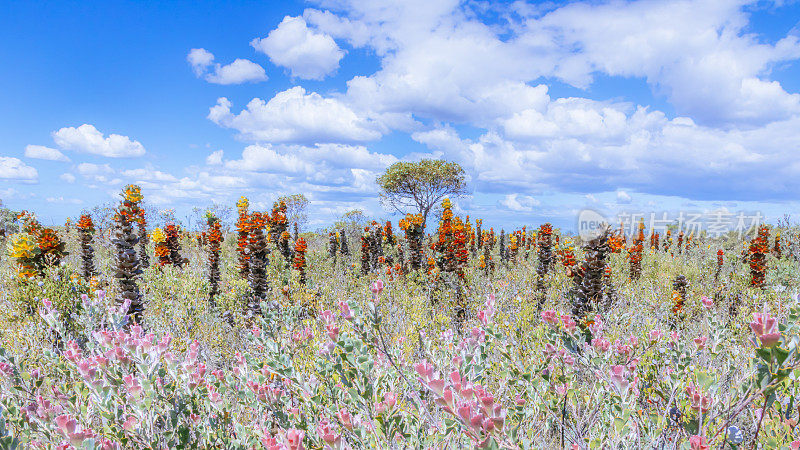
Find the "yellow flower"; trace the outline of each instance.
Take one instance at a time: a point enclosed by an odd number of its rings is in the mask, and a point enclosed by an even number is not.
[[[143,198],[141,192],[141,188],[137,185],[131,185],[126,186],[123,191],[125,200],[126,200],[132,203],[136,203],[140,202]]]
[[[160,243],[165,241],[166,237],[164,233],[160,228],[157,228],[152,232],[151,236],[151,240],[156,243]]]
[[[236,205],[239,211],[243,211],[247,209],[249,205],[249,201],[246,196],[241,196],[239,200]]]
[[[36,241],[29,234],[23,233],[18,233],[13,237],[9,243],[9,255],[13,258],[21,259],[28,258],[32,258],[34,255],[34,251],[37,247]]]

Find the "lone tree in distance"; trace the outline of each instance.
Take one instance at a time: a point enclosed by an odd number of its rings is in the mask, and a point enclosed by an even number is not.
[[[424,159],[417,162],[398,162],[388,167],[385,173],[376,179],[380,192],[381,201],[392,206],[399,212],[403,213],[410,209],[415,209],[423,218],[423,227],[432,208],[436,205],[445,197],[457,197],[467,194],[465,170],[457,163],[430,159]]]

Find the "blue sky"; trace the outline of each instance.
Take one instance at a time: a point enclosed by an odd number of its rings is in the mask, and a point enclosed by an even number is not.
[[[311,2],[8,2],[0,26],[0,198],[8,208],[34,210],[45,223],[56,223],[114,199],[123,185],[137,182],[154,208],[176,208],[179,217],[213,203],[233,204],[240,195],[247,195],[257,208],[267,208],[278,195],[302,192],[311,199],[309,228],[327,225],[347,210],[362,209],[370,216],[399,218],[378,204],[374,177],[393,161],[435,157],[458,161],[467,169],[473,194],[456,202],[458,211],[506,228],[548,220],[571,229],[579,210],[588,207],[605,212],[762,211],[770,220],[799,210],[796,196],[800,183],[800,4],[795,1],[689,0],[536,3],[504,2],[322,0]]]

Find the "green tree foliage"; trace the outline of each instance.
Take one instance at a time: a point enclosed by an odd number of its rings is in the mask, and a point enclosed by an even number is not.
[[[381,202],[389,205],[398,211],[404,213],[411,209],[422,215],[425,221],[432,208],[445,197],[458,197],[467,193],[466,176],[464,169],[457,163],[440,160],[424,159],[418,162],[399,162],[392,165],[376,181],[380,189]]]
[[[282,201],[285,202],[287,208],[286,215],[289,223],[296,223],[301,227],[305,225],[308,219],[306,210],[309,203],[309,201],[304,194],[293,194],[279,197],[278,202]]]

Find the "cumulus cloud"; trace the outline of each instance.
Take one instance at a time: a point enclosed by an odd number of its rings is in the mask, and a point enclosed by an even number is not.
[[[177,178],[171,174],[160,171],[152,167],[145,168],[131,169],[121,171],[120,174],[124,177],[131,178],[138,182],[146,181],[161,182],[172,182],[177,181]]]
[[[242,153],[242,159],[227,161],[224,166],[231,169],[294,175],[298,175],[321,184],[342,184],[342,179],[350,179],[353,173],[351,169],[364,170],[377,173],[398,160],[395,156],[371,152],[366,147],[338,144],[320,144],[313,146],[287,145],[251,145],[246,147]]]
[[[76,171],[83,179],[98,183],[102,183],[108,185],[116,184],[121,180],[113,177],[117,172],[108,164],[81,163],[76,166]]]
[[[551,77],[583,89],[590,89],[596,75],[645,79],[656,95],[665,96],[681,115],[692,116],[698,123],[710,125],[751,125],[786,119],[800,112],[800,97],[768,78],[773,65],[800,59],[800,36],[791,33],[772,43],[749,31],[747,2],[711,2],[687,0],[668,0],[659,2],[576,2],[559,7],[525,8],[517,5],[504,9],[503,21],[490,21],[483,12],[460,2],[361,2],[353,1],[337,2],[332,11],[306,10],[303,17],[321,31],[348,41],[352,46],[369,48],[381,58],[381,69],[370,75],[357,76],[348,82],[348,96],[355,102],[383,111],[409,111],[421,117],[489,125],[492,119],[536,107],[547,87],[530,85]]]
[[[30,158],[64,162],[68,162],[71,160],[59,150],[39,145],[28,145],[25,149],[25,157]]]
[[[555,76],[576,86],[589,86],[596,72],[616,76],[645,78],[657,92],[666,95],[680,113],[690,115],[699,122],[709,124],[742,123],[750,124],[785,119],[800,111],[800,96],[786,92],[777,81],[764,80],[773,64],[800,58],[800,42],[797,36],[788,35],[773,44],[765,43],[757,36],[748,32],[748,18],[744,6],[748,2],[709,2],[681,0],[655,2],[613,2],[596,4],[578,3],[565,6],[549,13],[540,19],[529,18],[521,39],[532,41],[545,34],[550,44],[557,42],[559,46],[548,48],[560,55],[553,71]]]
[[[62,204],[67,203],[77,205],[83,204],[83,200],[75,198],[66,198],[62,196],[56,197],[49,197],[45,199],[49,203],[57,203]]]
[[[500,204],[513,211],[520,212],[532,211],[534,207],[539,206],[542,202],[531,196],[522,195],[517,193],[506,195]]]
[[[344,53],[329,35],[316,32],[308,27],[303,17],[296,17],[286,16],[276,29],[272,30],[267,37],[254,39],[251,44],[255,49],[267,55],[274,64],[289,69],[293,77],[304,79],[320,80],[332,73],[338,68]]]
[[[59,179],[68,183],[73,183],[76,181],[76,177],[73,174],[69,173],[63,173],[63,174],[59,176]]]
[[[258,64],[246,59],[237,59],[227,65],[222,65],[218,63],[214,63],[214,55],[208,51],[202,48],[193,48],[187,56],[187,60],[190,64],[196,76],[201,77],[211,83],[224,85],[239,84],[250,82],[255,82],[266,81],[268,78],[264,69]]]
[[[218,150],[214,152],[213,152],[208,156],[206,158],[206,164],[211,165],[218,165],[222,163],[224,152],[223,154],[223,150]]]
[[[273,142],[321,143],[328,142],[356,142],[374,140],[381,136],[380,126],[374,122],[358,115],[344,103],[334,98],[326,98],[316,93],[307,93],[304,88],[297,86],[277,94],[267,102],[258,98],[251,100],[245,109],[238,114],[231,113],[231,102],[226,98],[220,98],[210,110],[208,118],[219,125],[237,130],[243,139],[252,141]]]
[[[464,204],[483,215],[520,213],[526,217],[563,214],[569,208],[586,202],[612,204],[659,199],[787,201],[800,187],[800,165],[790,150],[800,148],[800,98],[773,77],[772,68],[799,59],[797,33],[778,37],[757,35],[748,17],[751,2],[714,2],[682,0],[619,2],[614,1],[555,3],[534,7],[514,3],[497,16],[473,2],[409,0],[405,2],[344,0],[324,3],[325,10],[310,8],[299,17],[287,17],[266,37],[250,44],[295,78],[320,80],[337,71],[347,45],[378,59],[376,71],[357,74],[339,91],[290,88],[271,97],[254,98],[241,110],[223,97],[209,111],[208,118],[250,144],[232,160],[230,150],[202,154],[207,166],[191,168],[192,175],[148,180],[136,173],[98,173],[92,176],[140,179],[150,196],[164,202],[217,198],[251,192],[253,203],[271,204],[273,192],[305,192],[321,214],[333,214],[355,205],[379,214],[374,177],[397,158],[437,157],[457,161],[465,167],[479,200]],[[430,153],[385,154],[376,140],[397,130],[430,149]],[[208,50],[194,48],[187,58],[194,72],[205,79],[228,77]],[[651,99],[638,93],[606,91],[595,79],[648,85],[656,98],[671,105],[662,111],[647,104]],[[565,86],[551,87],[554,79],[572,86],[572,97],[558,98]],[[572,199],[574,204],[548,204],[553,195]]]
[[[0,156],[0,179],[13,180],[28,182],[33,182],[38,180],[38,171],[34,167],[26,165],[24,162],[17,158]]]
[[[112,158],[135,157],[143,156],[145,153],[145,148],[140,142],[133,140],[126,136],[115,134],[110,134],[107,138],[91,124],[84,124],[76,128],[74,127],[68,127],[62,128],[52,134],[57,145],[63,149],[98,155]]]

